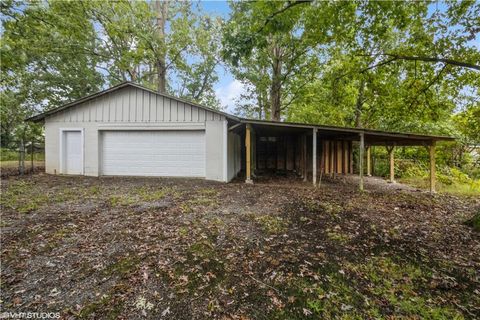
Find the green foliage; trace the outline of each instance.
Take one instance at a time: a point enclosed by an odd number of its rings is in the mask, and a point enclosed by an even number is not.
[[[437,187],[438,191],[458,194],[473,195],[480,194],[480,183],[477,165],[473,163],[471,158],[467,156],[463,156],[463,163],[460,165],[452,159],[452,153],[458,146],[457,144],[448,143],[438,145],[436,156],[436,165]],[[394,154],[395,160],[395,179],[412,185],[420,188],[429,189],[429,157],[427,148],[419,147],[397,147]],[[387,150],[383,147],[374,147],[371,149],[373,174],[376,176],[389,177],[389,160]]]
[[[471,219],[468,220],[464,223],[470,226],[475,230],[479,232],[480,232],[480,210],[478,213],[474,215]]]
[[[53,1],[48,3],[42,2],[21,3],[16,1],[8,1],[2,5],[2,32],[1,57],[2,88],[0,92],[2,103],[1,114],[2,146],[11,146],[12,142],[21,138],[40,137],[38,125],[30,137],[27,131],[36,126],[32,124],[22,125],[23,119],[41,110],[53,108],[73,99],[77,99],[98,90],[102,84],[102,78],[95,68],[100,61],[98,56],[87,54],[96,48],[94,27],[89,18],[84,12],[80,2]]]
[[[468,175],[457,168],[445,166],[438,169],[436,174],[437,180],[437,191],[442,192],[465,195],[480,195],[480,180],[468,176]],[[401,183],[402,182],[408,183],[421,188],[429,188],[429,174],[428,170],[417,165],[411,165],[405,170],[400,178]]]
[[[480,144],[480,102],[472,101],[472,104],[465,110],[453,116],[455,123],[462,136],[468,143],[475,144]]]
[[[19,152],[16,150],[9,149],[5,148],[0,148],[0,161],[18,161],[19,159]],[[45,155],[44,153],[40,153],[34,152],[34,161],[44,161],[45,159]],[[31,153],[26,152],[25,155],[25,161],[30,161],[31,157]]]
[[[33,124],[22,125],[24,119],[38,112],[54,108],[98,91],[103,87],[113,85],[126,80],[135,81],[152,88],[157,86],[158,57],[164,57],[164,70],[168,81],[167,92],[216,108],[218,104],[213,87],[218,78],[214,70],[217,66],[222,20],[204,16],[199,8],[188,2],[166,2],[165,34],[160,34],[156,24],[157,16],[153,3],[145,1],[105,1],[69,2],[57,0],[45,2],[31,2],[9,1],[2,3],[2,26],[1,61],[2,87],[0,91],[1,107],[1,145],[8,147],[17,146],[20,139],[40,138],[41,127]],[[26,133],[27,129],[34,132],[30,135]]]
[[[441,7],[422,2],[323,2],[321,6],[314,2],[235,2],[231,4],[233,15],[226,26],[223,39],[225,56],[231,63],[234,74],[248,89],[237,105],[237,113],[260,118],[272,117],[275,83],[275,65],[279,61],[281,65],[279,88],[281,95],[281,118],[292,121],[337,125],[358,126],[388,130],[461,135],[475,137],[478,127],[478,91],[480,79],[472,69],[440,60],[446,58],[462,63],[473,65],[480,60],[480,52],[474,42],[475,30],[468,21],[475,21],[480,4],[471,1],[446,3]],[[298,51],[298,55],[288,49],[291,42]],[[457,117],[450,117],[460,110],[468,110]],[[274,49],[281,49],[282,55],[277,56]]]
[[[18,160],[19,156],[19,152],[17,151],[5,148],[1,148],[0,151],[0,160],[3,161],[13,161]]]

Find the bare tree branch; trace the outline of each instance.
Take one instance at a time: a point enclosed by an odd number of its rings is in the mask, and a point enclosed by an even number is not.
[[[310,3],[313,1],[309,0],[298,0],[296,1],[288,1],[286,6],[279,10],[273,13],[267,17],[264,24],[256,33],[261,33],[274,18],[278,15],[298,5]]]
[[[477,70],[480,71],[480,65],[475,64],[457,60],[437,57],[417,56],[412,56],[393,54],[387,53],[382,55],[387,56],[388,56],[397,60],[421,61],[428,62],[437,62],[455,66],[460,67]]]
[[[420,90],[416,96],[412,101],[410,104],[408,109],[406,110],[409,110],[417,103],[419,96],[426,93],[430,88],[433,85],[438,81],[440,77],[447,67],[449,65],[445,64],[444,64],[442,68],[437,74],[425,87]]]
[[[380,66],[391,62],[396,60],[419,61],[429,62],[442,63],[454,66],[470,69],[476,70],[480,71],[480,66],[472,63],[451,59],[438,57],[416,56],[411,56],[398,54],[388,53],[381,53],[377,55],[389,57],[391,58],[377,66]],[[358,55],[361,56],[370,56],[368,55]]]

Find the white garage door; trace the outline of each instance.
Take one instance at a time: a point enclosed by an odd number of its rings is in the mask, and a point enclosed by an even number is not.
[[[104,131],[102,135],[101,153],[102,173],[104,175],[149,176],[205,177],[205,131]]]

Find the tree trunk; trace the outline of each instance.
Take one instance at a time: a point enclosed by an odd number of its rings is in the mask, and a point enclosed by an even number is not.
[[[19,151],[19,173],[22,177],[24,175],[25,169],[25,151],[24,142],[24,138],[22,138],[20,142]]]
[[[161,1],[157,0],[155,3],[155,8],[157,16],[156,22],[157,28],[158,33],[161,44],[160,52],[157,53],[157,57],[155,65],[157,72],[157,88],[158,92],[162,93],[166,93],[166,72],[167,74],[166,66],[165,33],[166,20],[167,18],[168,1]]]
[[[271,111],[271,121],[280,121],[281,109],[281,89],[282,81],[281,83],[282,69],[282,49],[274,44],[272,51],[273,56],[272,69],[272,80],[270,93]]]
[[[262,119],[263,111],[263,106],[262,99],[260,96],[257,98],[258,110],[258,119],[260,120]]]
[[[364,97],[365,81],[363,78],[360,83],[358,95],[356,103],[355,112],[355,127],[359,128],[363,127],[362,126],[361,118],[363,109]]]

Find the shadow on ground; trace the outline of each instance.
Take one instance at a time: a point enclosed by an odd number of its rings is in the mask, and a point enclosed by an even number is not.
[[[252,185],[240,183],[224,184],[192,179],[100,178],[52,176],[42,174],[31,177],[2,180],[1,311],[58,311],[65,318],[110,319],[169,319],[314,319],[411,317],[441,319],[480,317],[480,234],[462,223],[480,209],[479,199],[430,194],[401,187],[367,182],[367,192],[360,193],[351,181],[324,181],[321,188],[312,188],[307,184],[280,179]]]

